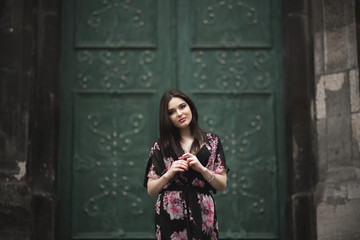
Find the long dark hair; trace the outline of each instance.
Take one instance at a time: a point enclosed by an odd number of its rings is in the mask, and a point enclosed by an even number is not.
[[[198,115],[197,110],[192,100],[184,93],[177,89],[172,89],[165,92],[162,97],[160,102],[159,111],[159,122],[160,140],[160,144],[161,150],[164,156],[169,157],[174,153],[179,156],[182,151],[181,144],[182,139],[180,133],[179,129],[171,123],[168,111],[168,103],[172,98],[177,97],[183,99],[189,106],[191,110],[192,114],[192,119],[189,125],[191,133],[194,138],[194,140],[191,147],[190,152],[195,153],[199,151],[201,143],[203,143],[204,139],[205,133],[198,125]]]

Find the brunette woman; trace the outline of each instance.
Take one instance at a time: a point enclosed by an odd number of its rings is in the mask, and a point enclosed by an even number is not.
[[[226,189],[228,169],[226,165],[225,158],[220,139],[214,133],[205,133],[198,125],[198,115],[197,110],[192,100],[182,92],[176,89],[172,89],[165,92],[160,101],[159,116],[160,137],[151,149],[146,170],[144,184],[150,196],[157,196],[155,208],[155,231],[157,239],[188,240],[199,239],[214,240],[218,239],[218,225],[214,201],[210,191],[222,190]]]

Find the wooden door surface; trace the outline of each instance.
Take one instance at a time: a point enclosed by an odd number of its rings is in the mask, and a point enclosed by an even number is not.
[[[157,116],[160,97],[165,90],[176,87],[190,95],[199,109],[200,123],[204,130],[213,132],[221,137],[230,171],[227,191],[215,194],[222,238],[237,239],[283,239],[284,175],[282,92],[280,0],[221,0],[64,0],[63,4],[62,49],[62,93],[60,150],[59,159],[60,239],[148,239],[154,237],[153,228],[154,200],[149,197],[142,185],[145,166],[150,148],[158,135]]]

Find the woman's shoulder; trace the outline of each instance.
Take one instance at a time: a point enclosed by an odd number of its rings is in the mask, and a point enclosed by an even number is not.
[[[151,149],[152,150],[160,150],[160,138],[158,138],[154,143]]]
[[[218,135],[212,132],[205,132],[205,135],[208,139],[219,138]]]
[[[211,142],[215,141],[218,142],[220,138],[219,137],[218,135],[212,132],[207,132],[205,133],[206,139],[206,141]]]

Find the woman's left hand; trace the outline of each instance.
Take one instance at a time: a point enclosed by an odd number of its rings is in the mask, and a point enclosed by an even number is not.
[[[200,173],[204,171],[205,168],[200,162],[196,156],[190,153],[186,153],[181,156],[181,159],[186,160],[191,168],[196,171]]]
[[[186,160],[189,166],[194,170],[198,172],[208,181],[212,179],[210,184],[214,189],[222,191],[225,190],[227,183],[227,174],[225,170],[220,173],[215,174],[215,173],[203,166],[196,156],[190,153],[185,153],[178,159]]]

